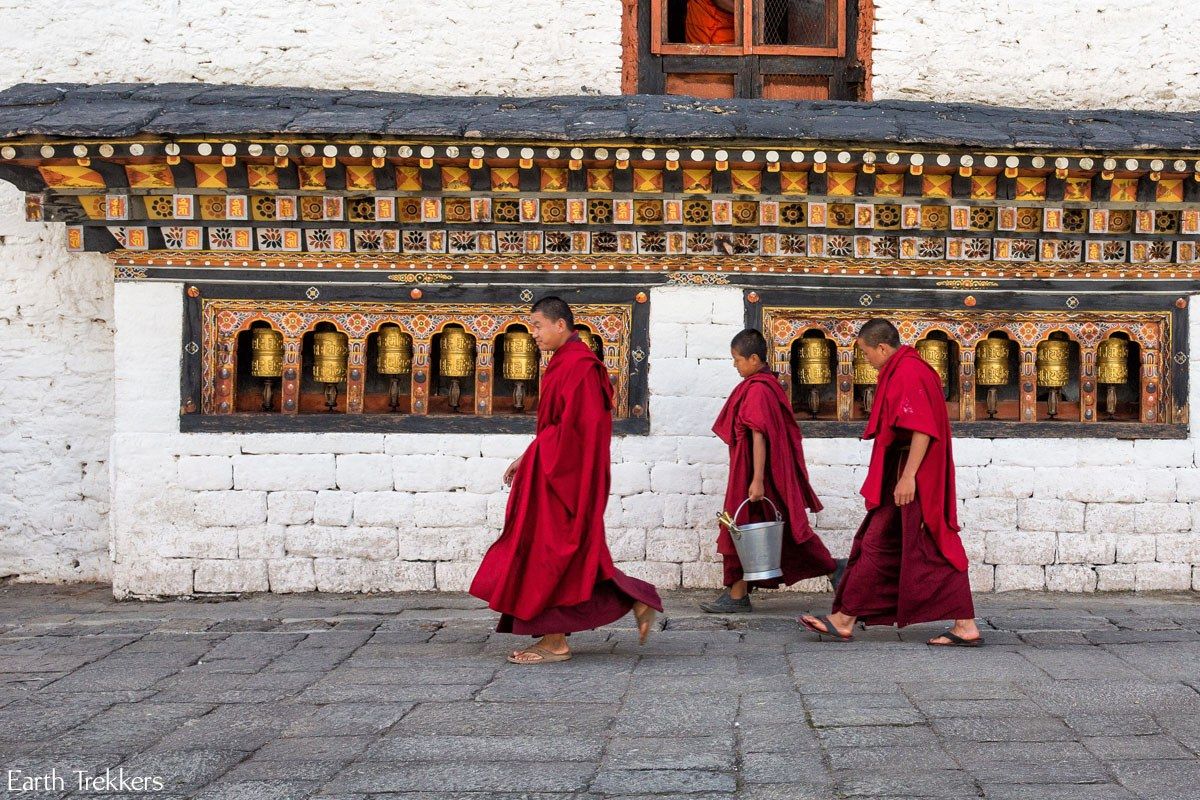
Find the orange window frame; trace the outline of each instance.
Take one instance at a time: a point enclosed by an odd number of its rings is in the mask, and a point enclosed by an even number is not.
[[[754,5],[762,0],[738,0],[741,12],[735,16],[736,36],[739,44],[723,45],[668,43],[663,40],[667,26],[668,0],[651,0],[651,33],[650,52],[656,55],[732,56],[765,55],[827,57],[845,57],[847,50],[846,19],[846,0],[838,0],[836,7],[836,30],[834,35],[835,47],[754,44],[754,35],[746,35],[755,32],[754,19]]]

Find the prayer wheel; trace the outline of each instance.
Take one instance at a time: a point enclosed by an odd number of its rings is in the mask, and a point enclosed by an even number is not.
[[[503,339],[503,349],[504,357],[502,373],[504,378],[514,382],[513,407],[516,412],[523,412],[528,385],[537,375],[539,362],[538,349],[532,335],[524,331],[515,330],[505,333]]]
[[[281,378],[283,369],[283,337],[281,333],[267,326],[253,327],[251,333],[251,357],[250,370],[252,377],[262,378],[262,411],[270,411],[272,407],[274,380]]]
[[[854,385],[863,387],[862,400],[862,407],[865,414],[869,414],[873,405],[878,377],[878,370],[870,364],[864,351],[855,344],[853,359]]]
[[[1069,383],[1069,367],[1070,342],[1064,338],[1052,338],[1038,344],[1036,354],[1036,364],[1038,385],[1049,389],[1047,400],[1047,412],[1050,418],[1056,417],[1062,389]],[[1051,334],[1052,337],[1061,337],[1063,334]]]
[[[451,380],[449,391],[449,404],[454,411],[458,411],[461,394],[461,380],[472,374],[474,364],[473,341],[461,326],[448,326],[440,336],[440,347],[439,370],[441,376]]]
[[[590,329],[582,325],[577,325],[575,329],[582,342],[586,345],[601,358],[601,344],[598,338]]]
[[[325,385],[325,402],[328,411],[332,412],[336,407],[338,384],[345,380],[347,368],[348,348],[348,336],[338,331],[319,331],[313,334],[313,380]]]
[[[397,411],[400,395],[400,376],[411,372],[412,364],[412,346],[410,340],[397,325],[389,324],[381,327],[378,336],[377,372],[389,377],[389,406],[392,411]]]
[[[947,392],[949,384],[949,369],[950,365],[949,344],[946,340],[927,338],[917,341],[915,348],[922,359],[936,371],[942,384],[943,394]]]
[[[808,405],[811,416],[815,418],[820,410],[820,387],[832,382],[832,369],[830,363],[830,341],[821,337],[801,338],[800,348],[799,383],[809,387]]]
[[[1129,379],[1128,361],[1129,341],[1121,337],[1111,336],[1102,341],[1098,348],[1097,378],[1099,384],[1106,386],[1105,411],[1110,420],[1115,416],[1117,407],[1117,388],[1126,384]]]
[[[1009,362],[1010,340],[1003,338],[988,338],[979,342],[976,348],[975,368],[977,385],[987,387],[987,400],[986,405],[989,418],[994,418],[997,412],[999,387],[1007,385],[1011,382],[1011,371]]]

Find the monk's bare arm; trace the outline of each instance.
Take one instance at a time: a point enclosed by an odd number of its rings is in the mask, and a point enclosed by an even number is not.
[[[915,497],[916,491],[915,477],[931,443],[931,437],[927,434],[913,431],[910,445],[909,454],[905,467],[897,483],[894,498],[897,505],[902,506],[912,502]]]
[[[731,14],[735,13],[735,0],[714,0],[714,4],[719,8],[724,11]]]
[[[751,501],[758,501],[762,499],[765,493],[765,482],[766,444],[764,434],[756,430],[752,430],[752,450],[753,472],[752,479],[749,487],[748,496]]]

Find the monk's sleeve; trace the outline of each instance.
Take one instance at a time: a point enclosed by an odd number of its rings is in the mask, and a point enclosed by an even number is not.
[[[778,430],[777,405],[773,401],[769,393],[764,387],[757,385],[751,385],[738,408],[737,423],[769,436]]]
[[[567,393],[561,418],[557,423],[546,427],[538,436],[539,460],[549,487],[572,514],[576,512],[582,483],[592,477],[584,474],[595,460],[595,452],[598,442],[598,423],[606,413],[601,388],[595,385],[590,370],[579,377]]]
[[[934,403],[944,404],[944,400],[939,394],[936,398],[930,394],[929,382],[921,380],[919,375],[910,373],[902,386],[894,410],[893,427],[926,434],[935,440],[940,438],[941,434]]]

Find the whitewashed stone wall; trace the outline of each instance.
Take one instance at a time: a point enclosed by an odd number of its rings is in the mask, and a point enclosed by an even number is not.
[[[528,444],[528,436],[377,434],[180,434],[176,417],[182,288],[179,284],[118,284],[116,296],[116,428],[113,439],[114,586],[118,596],[237,592],[465,590],[479,559],[501,527],[507,494],[498,491],[503,470]],[[1200,538],[1193,533],[1200,518],[1200,472],[1195,465],[1195,440],[1166,441],[961,439],[956,441],[961,519],[976,590],[1049,589],[1059,591],[1200,589]],[[718,586],[722,577],[713,542],[727,473],[725,449],[708,429],[737,378],[728,358],[728,341],[742,326],[741,291],[734,287],[670,288],[651,290],[651,436],[614,439],[613,488],[605,519],[614,556],[623,569],[665,588]],[[806,446],[813,482],[826,507],[815,523],[835,554],[844,555],[864,511],[858,491],[865,473],[870,444],[850,439],[808,440]],[[821,579],[802,588],[822,588]]]
[[[106,516],[108,508],[107,463],[112,420],[111,267],[103,256],[67,254],[63,227],[23,222],[23,196],[8,184],[0,183],[0,578],[12,576],[38,581],[107,580],[109,573]]]
[[[1154,110],[1194,110],[1200,100],[1191,36],[1200,20],[1200,5],[1174,0],[1064,0],[1060,2],[1009,0],[981,3],[970,0],[877,0],[873,48],[874,97],[969,102],[1040,108],[1130,108]]]
[[[186,0],[75,0],[65,3],[32,0],[0,3],[4,24],[0,37],[0,64],[32,81],[137,82],[205,81],[214,83],[366,89],[441,94],[555,95],[620,92],[620,0],[429,0],[425,2],[374,0]]]
[[[113,434],[111,269],[103,256],[66,254],[61,226],[24,223],[19,192],[0,182],[0,576],[30,580],[106,580],[147,593],[176,593],[222,585],[219,575],[250,577],[261,567],[226,558],[159,555],[157,535],[193,546],[184,532],[234,526],[196,514],[197,491],[241,491],[197,486],[196,470],[238,473],[233,460],[273,454],[250,440],[174,434],[177,359],[138,380],[160,388],[161,416],[130,427],[139,393],[127,391],[124,421]],[[380,0],[220,2],[216,0],[82,0],[66,4],[39,1],[1,5],[0,87],[24,81],[200,81],[465,94],[618,93],[620,84],[620,0],[536,0],[524,3],[470,0],[401,4]],[[981,6],[960,0],[882,0],[876,6],[875,94],[880,98],[969,100],[1049,107],[1117,106],[1164,109],[1195,107],[1200,91],[1187,43],[1199,12],[1192,5],[1156,0],[1136,4],[1075,0],[1050,5],[1011,0]],[[707,321],[671,311],[665,294],[655,306],[654,437],[615,445],[614,484],[621,497],[609,511],[617,553],[668,584],[673,574],[690,586],[718,579],[707,532],[683,536],[708,520],[723,482],[720,451],[705,434],[722,386],[711,378],[724,356],[723,337],[740,322],[740,308],[729,292]],[[1183,525],[1183,505],[1200,501],[1185,445],[1173,443],[1133,450],[1137,458],[1159,446],[1171,464],[1101,464],[1095,473],[1121,489],[1111,498],[1019,496],[1016,530],[1047,553],[1046,500],[1068,525],[1056,534],[1054,565],[1011,563],[998,535],[976,543],[973,555],[1002,562],[1003,569],[976,568],[977,584],[1007,588],[1044,579],[1055,588],[1102,588],[1183,585],[1184,565],[1196,562],[1187,532],[1153,531],[1157,513],[1173,526]],[[342,528],[316,512],[346,501],[339,483],[361,456],[430,456],[415,439],[369,437],[321,445],[334,457],[334,488],[302,490],[290,499],[271,489],[244,489],[268,494],[261,538],[299,525],[313,491],[313,526]],[[821,521],[832,541],[845,541],[857,515],[855,443],[811,442],[809,448],[828,508]],[[979,444],[991,463],[963,467],[978,472],[979,496],[965,499],[964,519],[981,510],[1004,473],[1036,468],[1009,461],[1008,444]],[[488,437],[428,438],[450,444],[468,472],[518,446]],[[470,486],[443,488],[457,504],[459,529],[497,520],[499,499],[489,497],[482,521]],[[256,558],[298,575],[340,575],[326,556],[288,555]],[[440,560],[433,579],[439,586],[462,585],[477,539]],[[1129,455],[1124,443],[1075,442],[1081,465],[1108,452]],[[296,437],[272,445],[281,453],[315,448],[311,441]],[[117,501],[110,516],[107,476],[110,436]],[[115,572],[106,554],[110,522],[117,539]],[[1107,545],[1093,544],[1093,535],[1118,537],[1110,564]],[[1139,506],[1129,485],[1142,486],[1153,505]],[[1082,501],[1084,530],[1075,528]]]
[[[615,94],[620,92],[620,0],[535,0],[517,3],[494,0],[435,0],[418,4],[379,0],[262,0],[250,3],[227,0],[77,0],[68,4],[39,1],[3,5],[5,33],[0,36],[0,74],[33,81],[195,81],[469,94]],[[874,39],[875,97],[966,101],[1038,107],[1194,109],[1200,97],[1189,40],[1200,18],[1200,6],[1175,0],[1066,0],[1056,3],[1009,0],[983,4],[965,0],[877,0]]]

